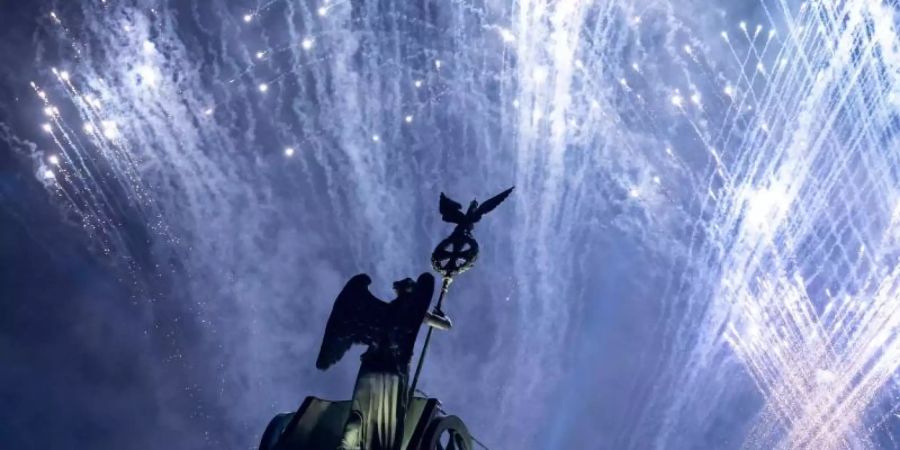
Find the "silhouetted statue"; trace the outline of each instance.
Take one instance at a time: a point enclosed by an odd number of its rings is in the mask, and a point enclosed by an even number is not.
[[[424,273],[415,281],[408,278],[393,283],[396,299],[386,303],[369,292],[370,277],[364,274],[353,276],[338,295],[327,323],[321,348],[316,364],[319,369],[326,370],[340,360],[353,344],[368,346],[363,355],[351,400],[331,401],[309,395],[295,412],[276,415],[269,423],[260,441],[259,450],[363,450],[472,450],[473,439],[461,419],[445,412],[437,398],[416,395],[416,383],[420,376],[432,333],[435,328],[446,330],[452,326],[450,320],[440,308],[454,276],[472,267],[478,255],[478,244],[472,235],[474,224],[503,201],[512,192],[511,188],[480,204],[473,199],[465,213],[460,205],[441,193],[439,208],[444,221],[457,224],[451,234],[440,242],[432,254],[432,266],[442,277],[441,291],[433,311],[428,312],[436,281],[432,275]],[[413,381],[409,382],[410,361],[419,330],[423,322],[429,326]]]
[[[446,329],[440,317],[432,318],[427,311],[434,291],[434,276],[424,272],[415,282],[409,278],[393,283],[397,298],[389,303],[378,299],[367,289],[372,280],[365,274],[359,274],[350,279],[338,296],[329,319],[316,365],[323,371],[339,361],[353,343],[369,346],[361,357],[361,364],[352,400],[350,415],[345,425],[340,450],[399,450],[403,436],[403,427],[408,400],[409,366],[418,332],[423,321],[434,327]]]

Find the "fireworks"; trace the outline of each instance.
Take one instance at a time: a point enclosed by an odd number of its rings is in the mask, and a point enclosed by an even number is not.
[[[560,362],[553,351],[569,339],[562,330],[590,306],[573,284],[600,263],[580,250],[605,245],[583,228],[618,213],[598,230],[642,244],[637,257],[666,264],[647,273],[666,273],[657,328],[651,330],[673,354],[647,364],[656,368],[645,402],[624,413],[622,432],[609,437],[610,448],[688,448],[698,443],[678,440],[683,429],[699,435],[711,425],[692,421],[717,416],[732,391],[756,389],[763,411],[746,413],[747,448],[838,448],[849,435],[863,443],[881,428],[878,401],[894,406],[892,380],[900,363],[896,239],[898,226],[896,132],[897,85],[896,28],[878,2],[810,2],[789,21],[749,25],[726,14],[709,33],[706,27],[669,29],[670,22],[655,19],[666,2],[639,11],[620,1],[598,9],[585,2],[552,2],[513,12],[501,6],[487,15],[475,3],[457,11],[444,30],[402,5],[376,19],[348,2],[316,3],[307,10],[292,2],[262,2],[251,12],[218,16],[225,24],[245,23],[202,56],[169,25],[135,14],[90,24],[84,33],[103,60],[73,55],[32,86],[29,133],[38,134],[32,176],[82,214],[99,235],[117,237],[113,205],[132,203],[153,230],[172,228],[191,239],[196,252],[185,264],[224,264],[237,271],[255,269],[253,229],[271,229],[272,211],[307,227],[316,225],[278,200],[277,168],[302,204],[348,212],[361,200],[389,209],[415,171],[432,174],[436,166],[401,153],[426,147],[441,158],[463,145],[488,180],[511,176],[534,195],[537,207],[519,210],[510,239],[530,242],[529,250],[513,249],[514,304],[521,311],[536,311],[533,337],[516,322],[496,332],[523,350],[483,370],[507,374],[501,364],[521,364],[508,382],[534,399],[542,394],[531,378]],[[365,207],[359,222],[384,224],[376,230],[360,230],[348,222],[344,231],[361,235],[371,231],[375,257],[389,261],[404,240],[402,219]],[[232,244],[214,240],[234,223],[251,237]],[[755,382],[752,387],[729,384],[738,366]],[[234,217],[234,206],[249,197],[264,202]],[[525,399],[502,397],[507,411],[524,410]],[[198,279],[216,279],[224,272],[197,265]],[[579,236],[579,248],[554,246],[560,236]],[[125,192],[127,202],[107,198],[109,185]],[[574,306],[558,306],[550,298],[567,298]],[[272,274],[282,291],[290,284]],[[125,253],[130,246],[103,243]],[[590,392],[592,380],[576,380]],[[332,181],[353,178],[351,187]],[[650,42],[665,35],[665,46]],[[229,255],[252,255],[239,262]]]
[[[141,65],[136,68],[136,70],[138,77],[146,87],[156,87],[160,80],[161,76],[159,70],[149,65]]]
[[[101,129],[102,133],[106,138],[111,139],[115,139],[119,137],[119,133],[118,126],[115,121],[109,120],[102,120],[101,123]]]

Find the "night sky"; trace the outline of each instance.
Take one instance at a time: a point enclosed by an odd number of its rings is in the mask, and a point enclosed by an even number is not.
[[[491,449],[900,449],[900,5],[897,0],[793,1],[612,0],[606,1],[120,0],[0,1],[0,449],[252,449],[273,414],[296,409],[307,395],[347,400],[358,366],[359,347],[326,373],[313,366],[335,295],[352,275],[367,272],[376,296],[392,299],[391,282],[430,270],[430,250],[453,229],[437,214],[440,191],[465,204],[517,186],[511,197],[475,227],[482,251],[475,268],[454,280],[445,308],[455,327],[435,335],[419,387],[467,423],[473,434]]]

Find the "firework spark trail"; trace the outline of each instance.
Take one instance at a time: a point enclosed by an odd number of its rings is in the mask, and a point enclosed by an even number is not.
[[[55,186],[68,200],[68,206],[79,212],[82,220],[82,225],[86,230],[101,229],[106,233],[114,232],[109,222],[104,220],[108,216],[101,212],[111,206],[103,191],[95,192],[97,183],[83,156],[75,145],[66,129],[65,122],[59,117],[58,108],[52,105],[47,101],[45,92],[41,90],[32,81],[31,86],[43,103],[45,114],[51,118],[52,122],[43,125],[44,131],[50,135],[59,152],[49,158],[53,158],[52,165],[59,166],[60,161],[79,165],[82,177],[74,178],[69,170],[62,168],[47,169],[43,174],[44,178],[53,179],[60,173],[70,186]],[[86,201],[76,201],[69,189],[82,190]]]
[[[796,189],[785,183],[772,183],[778,187],[768,187],[756,194],[752,194],[749,198],[743,193],[745,180],[764,179],[778,179],[777,164],[763,164],[766,147],[774,146],[777,150],[783,144],[770,140],[775,134],[765,130],[761,134],[760,129],[768,123],[782,123],[787,120],[790,124],[795,116],[785,114],[785,103],[791,104],[791,95],[783,103],[780,99],[783,92],[791,92],[798,105],[801,101],[796,96],[804,94],[816,98],[822,98],[826,94],[811,92],[804,86],[817,86],[811,79],[801,78],[799,83],[800,89],[789,88],[784,85],[766,86],[762,103],[757,98],[754,102],[757,106],[761,103],[771,106],[775,105],[776,114],[772,117],[772,111],[764,108],[763,117],[769,116],[771,118],[762,120],[754,128],[749,141],[749,146],[739,151],[737,179],[725,177],[729,184],[722,193],[726,195],[719,204],[724,204],[728,209],[717,214],[721,217],[713,220],[713,224],[717,224],[726,230],[732,229],[742,218],[754,227],[764,226],[768,228],[771,224],[760,223],[759,217],[760,213],[768,218],[764,220],[770,220],[773,213],[775,217],[781,216],[783,221],[788,207],[791,203],[790,198],[778,198],[788,193],[787,189]],[[738,255],[749,251],[748,255],[756,255],[761,252],[766,253],[765,242],[747,246],[747,239],[747,231],[732,240],[727,231],[712,229],[708,230],[721,238],[710,239],[711,242],[716,243],[716,247],[708,247],[708,250],[703,250],[701,254],[712,255],[711,251],[717,248],[724,248],[726,257],[733,258]],[[845,164],[839,164],[824,174],[816,173],[817,177],[824,176],[824,186],[815,186],[809,200],[815,200],[812,204],[804,203],[804,210],[808,209],[812,211],[826,211],[827,192],[833,192],[836,183],[841,182],[847,183],[848,179],[841,179],[837,176],[846,171]],[[725,306],[708,319],[712,321],[704,327],[712,331],[706,332],[709,339],[697,345],[694,360],[700,368],[713,352],[715,347],[719,345],[715,330],[721,329],[721,325],[728,317],[729,306]],[[722,262],[708,256],[697,258],[700,262],[709,259],[726,267],[740,268],[737,272],[739,283],[745,283],[754,272],[754,266],[758,271],[761,265],[766,268],[771,265],[771,261],[760,261],[761,258],[755,256],[749,260],[745,256],[733,261],[726,260]],[[777,373],[785,372],[790,373],[802,369],[790,359],[783,359],[778,361],[754,360],[755,355],[738,352],[743,358],[753,371],[760,375],[762,366],[772,366]],[[774,245],[787,245],[782,249],[774,249],[776,260],[780,258],[777,253],[784,251],[792,251],[794,245],[792,241],[802,241],[805,236],[809,236],[813,223],[798,221],[800,223],[792,223],[785,233],[789,235],[781,242]],[[783,163],[782,168],[783,174],[789,174],[780,176],[782,180],[795,178],[806,179],[802,171],[808,171],[815,158],[809,155],[804,155],[791,164]],[[804,314],[797,316],[787,315],[789,316],[780,315],[779,319],[793,324],[800,323],[815,324],[817,321],[807,305]],[[797,414],[796,407],[805,404],[799,396],[787,400],[787,408],[795,407],[793,411],[782,414],[782,418],[789,423],[794,420]],[[861,73],[859,69],[850,77],[851,81],[842,92],[842,98],[858,94],[861,89],[852,81]],[[881,167],[891,167],[890,162],[876,157],[877,162],[869,164],[875,176],[886,175]],[[856,140],[851,139],[847,141],[853,149],[868,150],[867,156],[881,147],[870,142],[865,146],[860,146]],[[855,403],[857,410],[845,409],[838,413],[851,417],[859,417],[868,401]],[[727,302],[731,299],[740,296],[724,288],[719,288],[719,293],[711,298]],[[896,186],[896,178],[876,178],[874,183],[884,185],[890,193],[890,187]],[[823,140],[829,133],[822,133],[813,140],[813,148],[821,148],[824,144]],[[757,380],[761,386],[768,386],[778,381],[781,375],[765,379]],[[839,442],[837,436],[841,436],[842,431],[837,431],[827,437],[823,438],[825,443],[832,442]],[[863,109],[855,112],[853,116],[866,118],[872,114],[868,110]],[[875,134],[867,131],[872,125],[865,119],[862,129],[864,134]],[[826,114],[826,129],[832,128],[828,125],[835,120],[836,114],[831,114],[829,118]],[[834,109],[826,109],[823,111],[840,110],[844,100],[840,100]],[[749,242],[753,242],[758,231],[751,229]],[[722,278],[727,287],[728,280],[735,278],[727,273]],[[813,336],[817,335],[807,325],[803,331]],[[782,312],[776,308],[783,307],[776,301],[771,298],[776,312]],[[858,4],[844,5],[851,11],[861,6]],[[756,97],[751,81],[746,89]],[[847,157],[840,153],[838,160],[846,163]],[[778,348],[771,345],[756,348],[760,351],[770,348]],[[883,97],[884,91],[890,91],[889,87],[876,93]],[[811,265],[809,270],[819,270],[819,265]],[[767,445],[759,442],[754,442],[749,445]],[[695,127],[696,132],[700,135],[703,131]],[[745,279],[740,279],[740,274],[747,274]],[[752,260],[758,261],[748,266],[748,262]],[[748,172],[746,168],[748,163],[752,169]],[[738,203],[733,207],[728,205],[733,202]],[[758,320],[767,320],[767,319],[756,316]],[[711,272],[715,273],[715,267],[711,267]],[[756,216],[748,219],[745,215]],[[706,288],[701,288],[699,292],[704,292]],[[752,308],[747,306],[747,310],[752,312]],[[753,196],[759,196],[759,199],[754,200]],[[740,203],[748,203],[749,199],[749,205],[743,205]],[[890,374],[895,368],[886,372]],[[880,126],[888,126],[884,122]],[[696,394],[692,390],[689,395]],[[756,158],[746,158],[751,155]],[[770,342],[768,344],[775,344],[778,342]],[[808,349],[812,354],[814,349]],[[739,60],[735,52],[734,57]],[[806,127],[811,126],[808,121]],[[849,423],[855,419],[848,419]],[[742,210],[744,207],[750,211]],[[720,242],[723,247],[718,247]],[[747,161],[741,164],[741,160]],[[889,357],[884,361],[890,361]],[[787,447],[791,445],[789,440]],[[822,220],[819,216],[815,218]],[[790,141],[785,141],[789,145]],[[761,243],[763,248],[759,248]],[[821,336],[821,331],[817,334]],[[796,377],[791,378],[796,381]],[[757,139],[761,139],[762,143]],[[777,265],[773,268],[777,269]],[[665,442],[664,438],[661,442]]]
[[[726,222],[735,223],[741,208],[748,208],[729,254],[719,293],[713,298],[735,303],[730,322],[742,324],[743,329],[732,328],[727,340],[750,369],[770,401],[746,443],[752,448],[775,445],[779,448],[842,448],[855,439],[858,445],[871,446],[866,433],[858,429],[875,394],[897,370],[896,306],[890,306],[897,297],[896,274],[868,270],[873,264],[857,264],[845,286],[837,286],[839,298],[849,298],[859,286],[874,283],[879,286],[874,293],[856,293],[868,297],[866,320],[854,314],[836,316],[841,319],[832,324],[820,322],[802,279],[795,283],[777,281],[788,269],[787,258],[796,259],[794,245],[816,237],[813,222],[823,220],[819,213],[806,216],[786,215],[789,205],[801,205],[804,210],[832,214],[826,192],[834,192],[838,183],[846,183],[853,194],[857,193],[847,176],[847,165],[823,163],[820,155],[837,151],[839,141],[848,144],[837,158],[845,163],[850,159],[841,155],[858,153],[875,160],[868,175],[884,177],[865,181],[889,188],[898,182],[877,168],[888,166],[878,145],[861,145],[857,138],[845,139],[831,127],[840,112],[863,118],[860,134],[870,134],[873,107],[861,101],[857,110],[848,104],[848,99],[857,99],[870,80],[860,76],[871,65],[879,67],[872,48],[888,43],[859,34],[864,15],[873,14],[859,2],[847,2],[844,9],[821,11],[825,17],[848,19],[834,47],[802,43],[796,52],[811,48],[810,60],[822,62],[821,48],[828,52],[824,59],[840,77],[817,77],[803,99],[797,99],[793,115],[774,117],[778,120],[800,120],[799,140],[787,140],[777,163],[752,162],[748,177],[761,175],[780,198],[772,206],[773,199],[735,199],[737,204],[724,212]],[[851,66],[846,55],[861,46],[864,59]],[[819,276],[820,267],[814,260],[799,269]],[[784,86],[767,86],[767,94],[771,97],[790,90]],[[759,214],[761,207],[768,223],[754,223],[748,215]],[[866,205],[855,196],[840,198],[849,204]],[[825,114],[824,124],[810,121],[815,114]],[[872,242],[862,242],[863,248],[883,248]],[[839,329],[846,337],[838,340],[831,334]],[[764,153],[751,146],[746,155]],[[876,86],[882,96],[891,86]],[[807,152],[788,153],[794,146]],[[876,207],[887,199],[876,199]]]
[[[687,361],[675,358],[663,369],[669,374],[661,377],[653,392],[666,391],[671,384],[690,386],[661,406],[668,411],[663,418],[663,426],[656,440],[657,445],[666,446],[683,427],[677,424],[683,419],[685,409],[689,408],[693,413],[708,418],[711,411],[707,405],[717,403],[724,393],[711,388],[700,380],[704,373],[710,372],[710,365],[721,358],[719,339],[714,333],[701,333],[697,336],[696,327],[716,329],[713,324],[722,320],[725,311],[710,309],[705,301],[694,298],[687,303],[686,311],[676,315],[666,315],[669,319],[667,335],[675,334],[673,349],[689,343],[694,346]],[[710,156],[711,172],[715,175],[696,190],[701,195],[702,211],[706,211],[709,206],[721,203],[720,197],[729,195],[730,191],[728,184],[734,180],[718,149],[725,148],[743,119],[740,114],[748,100],[758,103],[753,87],[758,71],[747,77],[743,72],[745,68],[767,52],[773,35],[769,32],[761,50],[753,48],[747,51],[743,58],[739,58],[726,33],[721,33],[736,60],[741,71],[738,77],[738,86],[742,81],[747,84],[746,92],[750,94],[738,97],[730,82],[721,88],[729,102],[724,119],[717,131],[711,132],[685,109],[685,99],[678,90],[671,98],[671,103],[683,114]],[[727,244],[721,237],[727,224],[714,219],[708,222],[697,218],[687,259],[700,264],[718,264],[719,253],[725,251]],[[706,273],[700,285],[690,288],[702,297],[708,296],[716,279],[717,265],[703,269]],[[758,27],[752,37],[745,33],[749,47],[754,46],[762,27]],[[705,112],[697,95],[692,94],[691,101],[701,113]],[[715,192],[715,177],[727,183],[719,192]],[[672,293],[680,296],[680,290],[686,287],[687,278],[683,278],[681,288]],[[694,242],[710,242],[714,245],[704,244],[695,249]],[[641,445],[632,438],[628,447],[636,447]],[[722,373],[728,372],[727,366],[716,369]],[[696,62],[693,48],[689,53]],[[702,318],[699,325],[694,317]],[[743,21],[739,28],[746,30]]]
[[[609,49],[601,52],[597,52],[597,55],[591,55],[591,60],[586,57],[582,63],[584,66],[595,71],[604,66],[605,59],[611,61],[617,57],[621,58],[621,53],[622,49],[616,47],[616,36],[623,35],[623,30],[619,29],[612,25],[616,23],[622,24],[620,17],[625,16],[631,19],[635,15],[626,13],[630,9],[627,4],[616,4],[615,6],[611,6],[602,13],[609,15],[591,19],[610,27],[610,35],[608,38],[602,34],[599,36],[590,36],[592,45],[596,48],[604,47]],[[643,139],[644,143],[640,137],[634,135],[630,136],[620,130],[618,133],[614,130],[610,130],[613,135],[618,134],[619,140],[615,140],[615,145],[621,147],[625,147],[624,150],[633,150],[629,147],[636,146],[635,153],[625,153],[630,157],[641,161],[636,165],[646,167],[652,167],[656,164],[643,159],[648,157],[641,153],[645,145],[651,149],[662,149],[666,147],[662,142]],[[534,77],[535,73],[542,79],[545,77],[545,71],[553,75],[553,64],[542,65],[542,61],[532,61],[526,60],[522,62],[521,58],[518,62],[521,67],[528,68],[520,76],[520,83],[522,78]],[[586,89],[582,92],[575,91],[588,98],[592,98],[599,100],[605,104],[614,103],[618,100],[615,96],[608,93],[609,89],[605,88],[596,88],[603,83],[598,83],[593,85],[587,84],[591,89]],[[540,107],[536,108],[531,105],[527,105],[528,110],[526,115],[520,122],[527,125],[534,122],[534,112],[537,111],[542,115],[546,113],[546,110]],[[628,180],[615,180],[624,191],[628,192],[630,197],[639,197],[642,195],[640,190],[636,189],[633,185],[629,186]],[[636,96],[639,101],[640,97],[629,88],[629,84],[627,79],[619,77],[619,83],[625,88],[624,91],[630,95],[633,100]],[[614,167],[620,163],[613,158],[608,159],[602,159],[598,161],[602,167]],[[600,135],[589,146],[598,146],[605,147],[605,143],[608,137]],[[526,26],[522,26],[530,32],[534,33],[538,33],[541,28],[530,22],[526,22]],[[640,115],[647,114],[635,107],[636,111],[619,111],[614,113],[614,117],[618,115],[633,113]],[[598,117],[600,123],[588,121],[588,126],[597,126],[600,130],[605,127],[603,118]],[[669,387],[665,388],[668,392],[659,396],[660,399],[651,400],[651,403],[658,400],[661,404],[665,404],[664,396],[671,394],[671,383]],[[541,13],[540,8],[531,8],[528,13],[534,13],[534,17],[539,17]],[[526,48],[533,48],[540,39],[534,41],[526,44]],[[669,372],[679,369],[676,367],[664,367],[662,370]],[[632,223],[626,228],[633,230],[641,226]],[[653,129],[653,122],[652,120],[645,124],[648,128]],[[643,405],[644,410],[653,410],[652,406]],[[570,220],[574,222],[579,219],[575,217],[570,217]],[[640,435],[634,432],[631,437],[632,439]],[[520,30],[514,30],[517,35],[522,33]],[[651,199],[653,195],[647,195],[648,200]],[[586,70],[585,73],[592,73],[592,70]],[[589,83],[588,81],[580,80],[578,82]],[[527,168],[528,164],[520,163],[523,166]],[[540,171],[535,171],[534,174],[540,174]],[[653,204],[648,201],[647,202],[648,206]],[[536,156],[534,160],[540,160]],[[679,158],[673,158],[677,162]],[[542,152],[537,155],[543,156]],[[631,444],[633,445],[640,446],[640,444]],[[663,377],[668,376],[663,373]],[[660,382],[660,387],[664,384]],[[627,35],[627,29],[624,33]],[[665,152],[671,154],[668,150]],[[648,192],[645,194],[652,194]],[[715,402],[708,402],[712,404]]]

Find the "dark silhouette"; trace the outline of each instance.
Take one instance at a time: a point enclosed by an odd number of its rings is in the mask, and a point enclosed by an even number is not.
[[[393,283],[397,298],[389,303],[379,300],[367,290],[371,280],[366,274],[359,274],[349,280],[337,298],[327,324],[320,352],[316,364],[319,369],[324,370],[336,363],[354,343],[369,346],[363,357],[353,395],[350,414],[345,426],[340,449],[395,450],[401,445],[408,398],[409,363],[420,326],[426,319],[434,288],[434,276],[424,272],[415,282],[409,278]]]
[[[464,214],[462,206],[440,193],[440,212],[444,221],[456,224],[453,232],[438,245],[432,254],[432,265],[442,276],[441,293],[433,311],[428,311],[434,290],[434,277],[425,272],[414,281],[408,277],[393,284],[397,297],[390,303],[380,300],[369,291],[370,277],[360,273],[350,279],[337,297],[327,323],[316,367],[325,370],[337,363],[355,343],[369,347],[361,356],[361,363],[351,401],[331,401],[309,396],[295,413],[278,414],[269,423],[260,442],[260,450],[382,450],[472,450],[472,438],[465,425],[458,417],[445,414],[438,399],[416,396],[416,386],[434,329],[449,330],[453,324],[440,308],[454,276],[472,267],[478,254],[478,244],[472,235],[473,227],[483,216],[498,206],[512,192],[511,188],[480,204],[473,200]],[[409,382],[410,361],[419,330],[423,322],[429,326],[413,381]]]
[[[448,197],[442,192],[440,195],[440,203],[439,210],[445,222],[457,224],[457,226],[453,233],[471,233],[474,224],[478,222],[483,216],[494,209],[507,198],[508,195],[513,191],[514,186],[504,191],[489,199],[480,205],[476,200],[472,200],[466,212],[462,213],[462,205],[454,201]]]
[[[473,227],[483,216],[494,209],[507,198],[515,187],[511,187],[479,205],[476,199],[471,201],[466,212],[462,213],[462,205],[452,200],[443,193],[440,194],[439,210],[443,220],[456,225],[452,233],[438,244],[432,254],[432,266],[447,279],[465,271],[473,265],[478,255],[478,243],[472,236]]]

